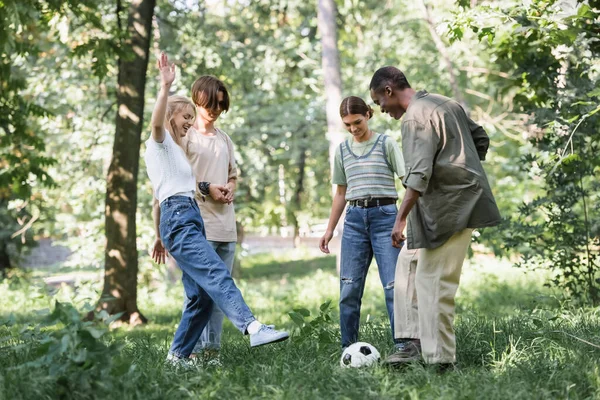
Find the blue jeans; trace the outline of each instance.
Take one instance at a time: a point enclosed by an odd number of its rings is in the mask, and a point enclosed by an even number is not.
[[[200,339],[194,348],[192,353],[198,353],[205,349],[220,349],[221,343],[222,328],[224,316],[223,312],[216,306],[214,306],[208,323],[202,332]],[[236,242],[222,242],[207,240],[208,244],[215,250],[217,254],[225,264],[229,272],[232,272],[235,255],[236,246]],[[184,310],[190,300],[185,295],[184,304]]]
[[[394,318],[393,311],[393,302],[395,271],[397,260],[400,250],[392,246],[391,233],[395,222],[397,211],[396,204],[377,207],[366,208],[347,206],[342,239],[341,250],[340,295],[340,323],[342,343],[342,347],[346,347],[358,340],[361,302],[368,270],[374,254],[377,263],[381,282],[384,289],[386,305],[393,337]]]
[[[221,309],[228,318],[244,335],[247,327],[255,318],[237,288],[226,266],[206,239],[204,225],[198,207],[193,198],[182,196],[172,196],[161,203],[160,233],[164,246],[175,260],[183,273],[182,280],[186,297],[190,300],[183,311],[181,320],[169,352],[179,358],[188,358],[208,322],[213,309],[213,303]]]

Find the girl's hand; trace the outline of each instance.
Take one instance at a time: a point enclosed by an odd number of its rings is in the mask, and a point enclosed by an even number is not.
[[[156,238],[153,248],[152,254],[152,258],[156,263],[160,264],[164,264],[166,259],[167,253],[167,252],[160,238]]]
[[[328,230],[320,240],[319,245],[321,251],[326,254],[330,254],[330,249],[329,251],[328,245],[331,240],[333,236],[333,232],[330,232]]]
[[[176,73],[176,69],[174,64],[172,62],[169,66],[167,55],[162,51],[157,63],[158,69],[159,69],[161,78],[161,82],[163,86],[170,86],[175,79]]]

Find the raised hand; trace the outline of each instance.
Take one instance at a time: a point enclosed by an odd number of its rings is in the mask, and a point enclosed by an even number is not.
[[[160,72],[161,80],[162,85],[167,86],[171,85],[175,79],[176,73],[176,68],[173,63],[169,64],[167,55],[162,51],[157,62],[157,65]]]

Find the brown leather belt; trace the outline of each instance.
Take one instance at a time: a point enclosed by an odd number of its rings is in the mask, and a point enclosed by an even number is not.
[[[397,199],[391,198],[375,198],[371,199],[367,199],[351,200],[347,202],[351,206],[366,208],[376,207],[394,204],[396,203]]]

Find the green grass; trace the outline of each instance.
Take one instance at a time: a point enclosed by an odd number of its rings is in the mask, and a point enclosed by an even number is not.
[[[52,299],[39,284],[0,282],[0,399],[108,398],[124,399],[237,398],[309,399],[549,399],[558,398],[589,399],[600,398],[600,350],[594,346],[600,344],[600,311],[596,309],[578,309],[561,300],[560,295],[542,287],[542,275],[527,275],[503,262],[480,256],[466,263],[457,300],[458,371],[442,374],[421,365],[411,366],[399,372],[379,367],[349,371],[339,367],[339,344],[302,336],[294,329],[291,341],[251,350],[248,341],[226,321],[222,352],[223,368],[207,367],[185,372],[163,366],[163,362],[180,316],[182,293],[180,286],[156,285],[140,288],[138,304],[151,323],[134,329],[119,328],[102,337],[101,341],[121,346],[111,351],[108,362],[88,355],[88,363],[53,374],[60,365],[25,365],[38,357],[43,346],[36,342],[33,328],[42,318],[37,310],[51,307]],[[311,311],[311,318],[317,315],[321,304],[329,299],[337,303],[339,285],[333,257],[322,257],[312,251],[298,250],[279,256],[257,255],[244,258],[238,281],[243,294],[260,320],[295,329],[287,312],[295,308],[305,308]],[[383,293],[374,264],[368,278],[363,305],[361,339],[375,345],[385,357],[391,350],[391,337],[384,312]],[[52,294],[53,298],[79,305],[94,300],[101,281],[74,289],[65,286]],[[318,327],[317,332],[338,332],[335,322]],[[41,333],[65,329],[61,324],[41,329]],[[337,320],[337,307],[332,317]]]

